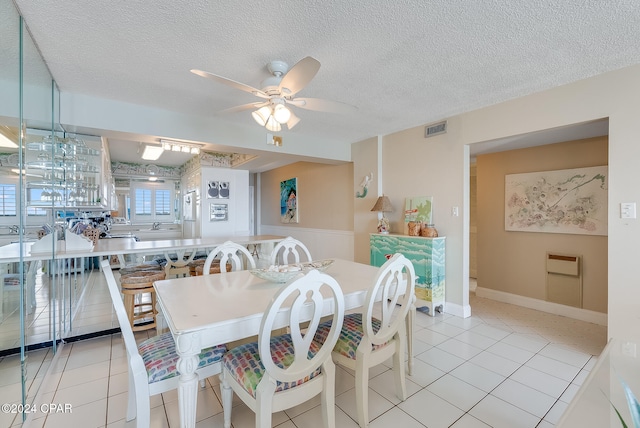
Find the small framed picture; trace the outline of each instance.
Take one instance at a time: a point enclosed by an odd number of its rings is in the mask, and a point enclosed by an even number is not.
[[[219,221],[228,221],[228,205],[224,204],[212,203],[210,206],[210,222]]]

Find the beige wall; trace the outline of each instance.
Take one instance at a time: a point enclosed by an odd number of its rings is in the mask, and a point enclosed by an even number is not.
[[[353,185],[353,163],[348,163],[333,165],[305,162],[298,162],[287,166],[264,172],[260,174],[260,217],[262,225],[281,226],[280,217],[280,199],[279,190],[281,181],[297,177],[298,194],[297,199],[299,214],[299,224],[287,224],[288,227],[353,231],[354,216],[353,216],[355,193]]]
[[[540,233],[504,231],[504,195],[505,175],[510,174],[608,165],[608,137],[595,138],[477,156],[477,219],[478,239],[477,243],[478,273],[477,279],[478,287],[544,300],[546,293],[546,251],[581,255],[583,263],[583,308],[599,312],[607,313],[607,237],[570,234]]]
[[[425,140],[423,126],[382,137],[382,177],[384,191],[396,205],[409,194],[419,193],[434,196],[435,224],[447,238],[446,263],[446,312],[464,317],[471,314],[469,303],[469,146],[475,144],[605,118],[609,118],[609,184],[608,249],[608,319],[609,336],[640,343],[640,288],[638,284],[637,244],[640,240],[640,219],[620,219],[620,202],[640,202],[640,169],[637,164],[640,157],[640,122],[637,115],[640,110],[640,97],[629,95],[640,93],[640,65],[637,65],[447,118],[448,132]],[[452,205],[461,207],[460,217],[453,217],[450,213]],[[357,168],[360,160],[353,158]]]
[[[359,160],[356,166],[354,164],[354,185],[358,192],[362,190],[359,186],[366,175],[373,173],[373,179],[369,185],[367,195],[363,198],[356,198],[354,202],[354,260],[361,263],[370,264],[370,254],[369,241],[370,233],[377,232],[378,215],[370,210],[376,203],[378,197],[381,193],[379,186],[381,179],[380,175],[377,138],[372,138],[352,145],[352,157]]]

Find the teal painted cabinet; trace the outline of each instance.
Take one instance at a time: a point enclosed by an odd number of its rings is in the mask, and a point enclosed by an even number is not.
[[[394,253],[401,253],[413,263],[416,275],[416,294],[417,300],[416,307],[427,307],[429,315],[433,316],[436,311],[440,312],[444,311],[445,297],[445,237],[429,238],[425,237],[389,234],[370,234],[370,264],[374,266],[382,266]]]

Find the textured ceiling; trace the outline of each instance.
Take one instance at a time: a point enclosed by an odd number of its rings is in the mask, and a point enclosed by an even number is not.
[[[251,95],[189,73],[192,68],[203,69],[255,87],[267,76],[266,63],[277,58],[292,65],[305,56],[312,56],[322,63],[318,74],[298,95],[334,100],[358,106],[358,112],[342,115],[295,109],[302,121],[290,133],[323,137],[348,143],[405,129],[640,62],[640,7],[637,0],[617,1],[561,0],[557,1],[379,0],[306,1],[294,0],[269,0],[216,2],[208,0],[102,1],[15,0],[60,90],[201,115],[214,115],[220,110],[259,100]],[[223,119],[250,126],[257,126],[247,111],[225,115]]]

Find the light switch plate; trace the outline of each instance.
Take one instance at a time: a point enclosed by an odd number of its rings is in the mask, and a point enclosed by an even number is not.
[[[636,217],[636,203],[632,202],[628,203],[621,203],[621,215],[620,213],[621,218],[626,219],[635,219]]]

